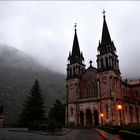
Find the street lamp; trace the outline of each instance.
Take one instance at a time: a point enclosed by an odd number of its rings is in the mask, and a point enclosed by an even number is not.
[[[103,120],[104,114],[102,113],[100,114],[101,118],[101,126],[103,126]]]
[[[121,104],[118,104],[117,107],[119,111],[120,119],[120,126],[122,126],[122,118],[121,114],[122,106]]]

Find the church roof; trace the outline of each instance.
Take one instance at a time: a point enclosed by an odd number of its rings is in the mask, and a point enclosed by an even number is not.
[[[140,80],[132,80],[128,81],[128,84],[133,85],[140,84]]]
[[[81,77],[80,75],[81,78],[87,73],[92,70],[92,71],[97,72],[97,68],[93,67],[94,66],[90,66],[83,72],[85,73],[82,73]]]

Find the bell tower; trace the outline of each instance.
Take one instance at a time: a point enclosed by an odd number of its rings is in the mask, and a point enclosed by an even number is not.
[[[112,40],[111,39],[107,24],[106,20],[105,11],[103,11],[103,24],[101,41],[99,41],[99,44],[97,49],[98,53],[97,58],[97,65],[98,75],[97,73],[98,81],[98,90],[100,97],[100,112],[105,114],[106,121],[106,123],[117,124],[117,122],[115,122],[115,117],[116,111],[115,107],[117,103],[116,101],[120,102],[121,100],[122,95],[121,92],[121,75],[119,67],[119,62],[118,57],[116,53],[116,48]],[[107,122],[109,120],[111,120],[111,122]]]
[[[114,45],[113,41],[111,39],[107,25],[106,21],[105,12],[104,10],[103,14],[104,12],[103,19],[103,25],[102,34],[101,43],[99,40],[98,50],[97,61],[97,65],[99,72],[105,71],[112,70],[118,73],[119,74],[120,72],[119,67],[119,63],[118,56],[116,54],[116,47]]]
[[[72,48],[72,52],[70,52],[68,57],[67,72],[66,84],[67,90],[67,100],[66,117],[66,124],[69,125],[74,125],[74,126],[78,125],[79,121],[78,115],[79,116],[77,101],[80,95],[80,77],[85,70],[84,59],[82,52],[80,52],[80,49],[77,34],[76,24],[75,23],[75,28],[74,39]]]

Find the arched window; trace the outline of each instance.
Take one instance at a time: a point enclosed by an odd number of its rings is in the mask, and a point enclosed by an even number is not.
[[[72,69],[70,67],[70,77],[72,74]]]
[[[115,61],[114,63],[114,58],[112,56],[112,66],[114,69],[114,65]]]
[[[123,87],[123,94],[125,97],[125,89]]]
[[[97,97],[97,85],[93,84],[92,89],[92,91],[93,97]]]
[[[95,88],[93,83],[92,90],[92,95],[95,96],[95,92],[94,89],[95,91],[94,87]]]
[[[77,76],[78,72],[78,66],[75,66],[75,73]]]
[[[90,95],[89,94],[89,87],[87,85],[87,95],[86,96]]]
[[[71,74],[70,73],[69,66],[67,69],[67,75]]]
[[[73,75],[75,75],[75,67],[73,67]]]
[[[73,116],[73,107],[71,107],[70,110],[70,116]]]
[[[116,68],[116,63],[117,63],[116,59],[114,59],[114,68]]]
[[[102,58],[101,60],[101,68],[103,68],[104,67],[103,60]]]
[[[106,63],[106,67],[108,67],[108,58],[106,57],[105,59]]]
[[[91,84],[90,82],[88,86],[89,90],[88,96],[91,96]]]
[[[97,85],[94,85],[94,94],[96,98],[98,95],[97,89]]]
[[[84,72],[84,68],[82,68],[82,74]]]
[[[78,66],[78,74],[81,74],[80,70],[80,66]]]
[[[108,105],[106,103],[106,119],[108,119]]]
[[[125,108],[126,114],[127,112],[127,106],[126,104]]]
[[[109,54],[109,61],[108,62],[110,67],[111,65],[111,56]]]

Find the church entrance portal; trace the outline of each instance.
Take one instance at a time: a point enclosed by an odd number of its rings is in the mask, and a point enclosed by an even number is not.
[[[99,114],[97,110],[95,110],[94,113],[94,125],[97,126],[99,125]]]
[[[88,109],[86,111],[86,124],[87,126],[91,126],[92,124],[92,116],[91,111],[92,110]]]
[[[83,111],[80,111],[80,125],[83,126],[84,126],[84,115]]]

